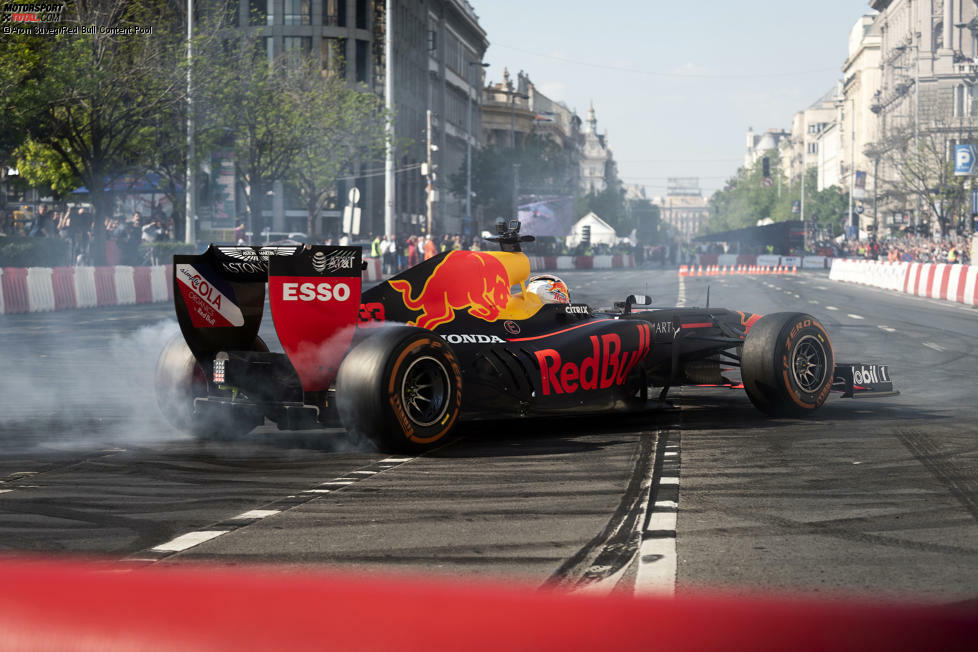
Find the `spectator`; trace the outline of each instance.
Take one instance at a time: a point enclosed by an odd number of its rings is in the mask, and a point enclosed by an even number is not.
[[[408,267],[412,267],[419,262],[418,237],[412,235],[408,238],[406,250],[407,262]]]
[[[139,247],[143,237],[143,233],[141,223],[141,217],[138,211],[133,214],[131,221],[119,224],[114,231],[115,238],[120,252],[122,264],[134,266],[140,264],[139,251]]]
[[[379,258],[382,256],[381,247],[381,239],[379,235],[375,235],[371,242],[371,257],[375,258]]]
[[[52,222],[50,213],[48,213],[46,204],[41,204],[35,216],[34,222],[29,234],[30,237],[50,237],[56,234],[55,228]]]
[[[382,240],[381,244],[382,268],[384,274],[388,275],[393,274],[395,264],[394,261],[396,254],[396,247],[394,235],[389,236],[385,235]]]
[[[428,234],[425,240],[424,245],[424,259],[427,260],[437,255],[438,249],[431,234]]]
[[[150,222],[141,228],[141,241],[150,243],[159,242],[166,239],[166,232],[164,227],[160,218],[154,216]],[[134,213],[134,220],[140,214]]]

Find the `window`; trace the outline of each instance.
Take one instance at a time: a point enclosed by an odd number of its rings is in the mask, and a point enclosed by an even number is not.
[[[810,143],[808,143],[807,148],[807,153],[810,154],[817,154],[818,150],[818,144],[814,142]]]
[[[274,60],[274,52],[273,37],[264,37],[265,53],[268,63],[271,64]]]
[[[355,25],[357,29],[367,29],[367,0],[356,0],[356,18],[355,16],[356,23]]]
[[[953,96],[952,115],[955,117],[961,117],[965,115],[965,101],[966,96],[964,84],[957,84],[952,90]]]
[[[253,25],[274,24],[274,0],[249,0],[249,24]]]
[[[323,0],[323,24],[329,26],[346,27],[346,0]]]
[[[284,24],[289,25],[302,25],[311,24],[311,0],[285,0],[284,5]]]
[[[356,82],[368,83],[368,42],[360,39],[356,40]]]

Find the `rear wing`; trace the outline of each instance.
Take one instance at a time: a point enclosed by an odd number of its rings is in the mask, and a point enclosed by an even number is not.
[[[291,246],[211,246],[200,255],[174,255],[173,275],[175,310],[182,334],[195,357],[204,362],[220,351],[252,351],[259,330],[264,310],[266,282],[269,288],[269,301],[278,337],[306,392],[327,389],[353,337],[358,317],[361,289],[361,249],[357,247],[339,247],[319,245]]]

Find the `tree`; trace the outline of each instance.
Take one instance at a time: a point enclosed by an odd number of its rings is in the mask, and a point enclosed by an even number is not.
[[[705,229],[705,233],[714,233],[756,226],[758,220],[769,219],[776,222],[800,219],[800,214],[791,213],[792,202],[800,200],[800,183],[789,185],[785,180],[781,179],[781,198],[778,197],[777,182],[770,187],[763,187],[762,165],[759,159],[749,168],[741,168],[735,177],[729,179],[723,189],[716,191],[709,199],[710,217]],[[817,172],[815,168],[805,170],[805,215],[806,221],[815,221],[820,228],[834,234],[841,233],[843,215],[847,212],[848,194],[833,186],[817,192]],[[770,157],[772,169],[779,175],[781,169],[780,160],[775,149],[764,154]]]
[[[301,130],[306,136],[296,153],[289,180],[296,186],[307,210],[307,234],[314,234],[314,219],[325,207],[335,188],[338,176],[351,171],[355,160],[377,160],[385,150],[386,141],[385,126],[389,118],[380,99],[365,88],[351,88],[340,76],[328,71],[321,71],[319,60],[307,59],[289,77],[288,100],[296,105]]]
[[[149,0],[89,0],[66,3],[63,22],[96,27],[89,33],[38,37],[11,35],[0,51],[0,69],[5,90],[0,108],[33,144],[19,147],[25,167],[43,169],[42,162],[54,163],[48,174],[56,183],[64,166],[90,190],[89,200],[95,207],[96,261],[103,261],[104,219],[111,216],[111,201],[103,187],[111,177],[138,167],[140,131],[155,124],[158,117],[169,107],[182,101],[180,33],[165,29],[154,29],[152,35],[118,35],[114,28],[136,25],[163,25],[173,15],[166,3]]]
[[[894,130],[878,144],[881,165],[895,173],[881,179],[879,184],[883,194],[898,201],[909,201],[920,206],[923,213],[933,213],[942,233],[949,234],[956,226],[954,217],[966,214],[967,199],[966,186],[968,177],[954,175],[954,159],[950,152],[950,141],[961,138],[966,133],[963,125],[954,125],[951,115],[949,106],[946,113],[936,112],[936,117],[915,134],[913,126]]]
[[[293,171],[294,162],[308,136],[304,131],[303,111],[292,92],[290,68],[293,59],[284,55],[271,62],[267,58],[260,33],[254,31],[217,43],[194,61],[195,76],[200,79],[196,99],[204,106],[212,129],[226,133],[233,149],[237,178],[243,186],[247,199],[250,231],[259,233],[265,225],[262,209],[266,192],[274,181],[287,179]]]

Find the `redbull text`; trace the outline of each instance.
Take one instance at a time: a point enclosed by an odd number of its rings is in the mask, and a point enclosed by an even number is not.
[[[535,354],[540,367],[542,392],[545,395],[556,394],[570,394],[580,390],[608,389],[614,385],[619,386],[624,384],[632,370],[649,352],[651,339],[651,330],[647,323],[637,324],[639,341],[638,348],[633,351],[623,351],[621,336],[615,333],[589,336],[593,353],[579,363],[571,361],[563,361],[559,352],[553,349],[538,350]]]

